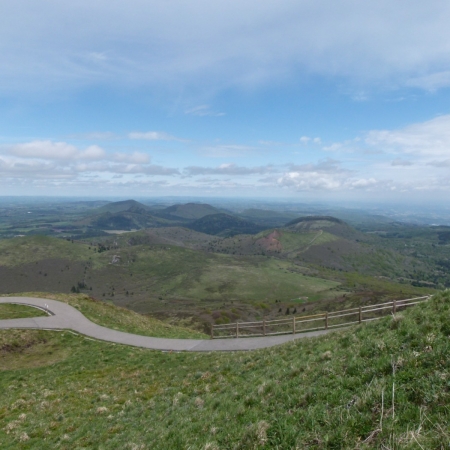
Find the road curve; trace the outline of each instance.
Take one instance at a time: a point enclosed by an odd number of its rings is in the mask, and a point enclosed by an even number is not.
[[[270,347],[301,338],[318,336],[329,332],[324,330],[292,335],[294,334],[249,338],[237,338],[206,340],[161,338],[144,336],[113,330],[93,323],[80,312],[68,304],[53,300],[47,299],[27,297],[1,297],[0,303],[21,304],[39,308],[44,310],[50,315],[46,317],[0,320],[0,329],[22,329],[71,330],[81,334],[98,340],[144,348],[165,351],[183,351],[202,352],[252,350]]]

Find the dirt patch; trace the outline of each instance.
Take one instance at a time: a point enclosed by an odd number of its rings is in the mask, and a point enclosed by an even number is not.
[[[258,245],[268,251],[275,252],[281,252],[282,250],[282,245],[279,239],[282,235],[282,234],[279,230],[275,230],[272,232],[264,237],[259,239],[256,241]]]

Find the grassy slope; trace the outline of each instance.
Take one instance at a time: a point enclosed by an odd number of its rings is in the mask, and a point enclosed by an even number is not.
[[[108,238],[108,245],[112,249],[99,253],[94,251],[95,245],[39,236],[0,241],[0,271],[4,280],[0,289],[5,294],[21,291],[70,292],[71,287],[84,280],[89,290],[85,291],[96,298],[138,311],[173,321],[175,315],[186,320],[185,324],[203,330],[204,323],[217,321],[217,314],[234,314],[229,320],[260,320],[263,314],[276,319],[295,299],[307,297],[310,302],[337,300],[350,290],[368,290],[363,296],[376,301],[387,295],[394,295],[398,298],[429,293],[430,289],[419,288],[353,273],[328,270],[317,265],[317,271],[298,266],[299,261],[271,258],[260,255],[248,256],[214,253],[179,247],[175,245],[158,243],[163,236],[172,240],[188,237],[196,243],[202,241],[203,236],[180,229],[173,228],[160,235],[150,236],[145,233]],[[317,241],[328,238],[328,232],[315,231],[311,233],[286,233],[281,239],[287,238],[286,246],[294,247],[307,236],[304,245],[317,236]],[[339,240],[318,245],[314,240],[314,249],[325,249]],[[341,252],[331,250],[322,256],[337,258]],[[240,240],[245,237],[237,237],[235,245],[247,245]],[[121,257],[118,263],[110,264],[116,254]],[[360,304],[361,296],[357,295],[353,303]],[[259,307],[263,302],[265,310]]]
[[[300,296],[311,296],[318,294],[324,298],[335,295],[335,293],[328,293],[330,289],[337,287],[339,283],[323,279],[310,277],[296,272],[291,272],[292,266],[288,261],[261,258],[259,264],[250,265],[243,263],[239,265],[231,258],[223,255],[222,260],[211,266],[199,277],[188,291],[188,295],[200,298],[216,297],[220,298],[226,293],[227,298],[234,299],[244,299],[256,301],[272,300],[277,298],[286,299],[298,298]],[[212,288],[213,293],[207,291]]]
[[[25,318],[33,317],[46,316],[46,313],[36,308],[21,305],[11,304],[0,304],[0,320],[8,319]]]
[[[385,448],[394,449],[447,448],[449,440],[450,326],[450,294],[445,292],[427,304],[379,321],[321,337],[249,353],[225,353],[211,354],[161,353],[92,341],[66,333],[35,331],[0,332],[0,392],[0,443],[4,449],[40,448],[165,449],[300,449]]]
[[[208,338],[203,334],[186,328],[170,325],[148,316],[141,315],[127,309],[118,307],[102,302],[96,301],[89,297],[83,294],[58,294],[38,293],[33,292],[29,293],[15,294],[13,296],[27,296],[44,298],[57,300],[69,304],[77,309],[93,322],[106,327],[121,331],[148,336],[174,338],[199,339]]]
[[[164,293],[199,299],[231,298],[244,300],[266,298],[272,291],[271,298],[298,296],[299,290],[306,289],[305,296],[309,292],[316,293],[337,285],[335,282],[319,279],[307,278],[292,272],[283,272],[291,267],[290,263],[263,258],[239,258],[232,255],[213,254],[175,246],[142,244],[130,246],[121,238],[121,246],[98,254],[88,244],[74,243],[59,239],[37,236],[32,238],[22,238],[0,241],[0,265],[12,267],[27,263],[64,256],[65,260],[84,262],[86,266],[86,283],[94,288],[94,293],[101,295],[104,283],[104,279],[115,280],[117,285],[123,285],[125,290],[132,291],[135,280],[142,290],[143,282],[150,286],[155,296]],[[110,265],[114,255],[120,256],[120,264]],[[50,276],[44,281],[51,283],[55,277]],[[274,286],[279,287],[279,293],[274,292]],[[101,269],[107,273],[97,273]],[[130,272],[135,278],[130,280]],[[80,280],[74,278],[73,284]],[[51,290],[58,289],[56,285]]]
[[[83,260],[89,260],[89,258],[94,256],[94,252],[90,250],[88,245],[80,244],[75,244],[63,239],[57,239],[39,235],[31,237],[22,237],[5,240],[0,241],[0,265],[11,267],[50,258],[59,258],[63,254],[65,259],[78,261]]]
[[[300,251],[305,248],[311,245],[320,245],[337,240],[339,238],[327,232],[315,230],[302,233],[283,232],[280,241],[283,246],[283,252]]]

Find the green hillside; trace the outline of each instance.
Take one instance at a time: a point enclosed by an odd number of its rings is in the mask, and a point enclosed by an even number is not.
[[[76,225],[86,228],[92,232],[96,230],[127,230],[140,229],[154,227],[166,226],[171,224],[169,220],[152,215],[151,208],[134,200],[129,200],[110,203],[102,207],[89,212],[86,216],[77,221]]]
[[[71,240],[60,239],[38,235],[30,237],[19,237],[0,241],[0,267],[16,267],[24,264],[35,263],[44,259],[59,258],[63,255],[66,260],[79,261],[83,261],[88,260],[93,257],[93,251],[90,251],[89,246],[72,242]]]
[[[243,211],[236,215],[242,218],[260,225],[266,226],[267,228],[274,227],[279,227],[284,226],[288,222],[297,217],[294,213],[289,213],[277,211],[267,210],[254,208],[250,208]]]
[[[174,218],[179,218],[189,220],[194,220],[199,219],[207,215],[216,214],[220,212],[217,208],[207,204],[193,203],[189,203],[185,204],[180,204],[174,205],[160,211],[158,213],[167,216],[171,216]]]
[[[283,228],[265,230],[253,236],[236,236],[225,239],[210,241],[207,245],[207,249],[214,252],[238,255],[265,255],[281,259],[288,259],[299,265],[310,267],[320,270],[325,268],[340,272],[357,272],[365,275],[383,277],[392,281],[402,281],[415,271],[420,270],[426,270],[426,265],[411,255],[405,255],[380,243],[380,239],[372,235],[365,235],[338,219],[324,216],[312,216],[304,218],[297,219]],[[422,286],[435,287],[431,284]]]
[[[450,402],[450,293],[436,295],[430,302],[375,322],[332,333],[323,337],[303,340],[260,351],[200,354],[156,352],[90,340],[65,332],[35,331],[0,331],[0,444],[6,449],[58,448],[147,449],[189,449],[198,450],[239,449],[439,449],[448,447],[450,414],[448,406]]]
[[[190,228],[196,231],[203,233],[225,237],[232,236],[238,234],[254,234],[265,228],[255,224],[255,223],[223,213],[213,214],[205,216],[187,225]]]
[[[339,288],[341,282],[322,278],[290,261],[258,256],[240,256],[208,252],[197,248],[207,244],[208,236],[176,227],[158,235],[153,232],[142,232],[126,234],[98,242],[75,242],[47,237],[24,237],[0,242],[0,293],[6,294],[25,291],[62,292],[80,291],[107,302],[126,307],[138,312],[176,321],[183,320],[203,330],[203,325],[220,320],[245,319],[258,319],[265,315],[276,318],[280,313],[280,307],[301,297],[312,301],[337,298],[347,291]],[[176,237],[190,238],[185,246],[174,245]]]
[[[166,220],[155,217],[146,212],[139,212],[126,211],[114,214],[108,212],[92,217],[88,224],[91,227],[104,230],[128,230],[139,229],[163,226],[166,226],[171,223]]]
[[[151,208],[141,203],[134,200],[126,200],[124,201],[112,202],[105,205],[97,209],[92,211],[92,214],[97,214],[110,213],[114,214],[126,211],[133,212],[150,212]]]

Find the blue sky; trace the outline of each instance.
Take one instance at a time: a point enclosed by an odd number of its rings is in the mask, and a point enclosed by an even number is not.
[[[450,170],[450,4],[439,1],[364,1],[239,1],[170,0],[89,1],[24,0],[10,2],[2,1],[0,27],[0,195],[71,195],[140,197],[168,195],[293,198],[301,201],[315,199],[447,202]]]

